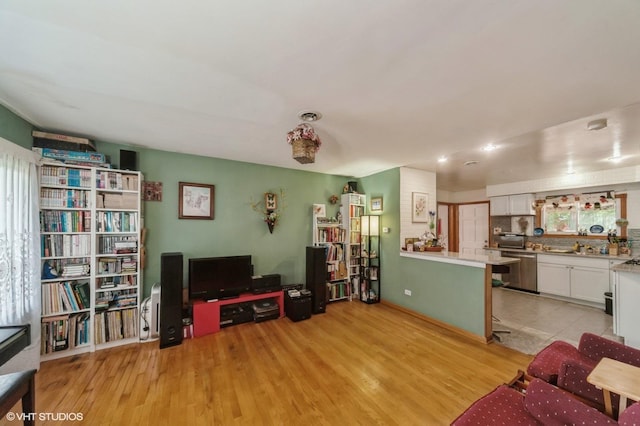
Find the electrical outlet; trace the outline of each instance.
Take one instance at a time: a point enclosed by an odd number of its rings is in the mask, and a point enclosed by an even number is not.
[[[408,289],[406,289],[405,288],[404,293],[406,296],[410,296],[412,295],[412,291]]]

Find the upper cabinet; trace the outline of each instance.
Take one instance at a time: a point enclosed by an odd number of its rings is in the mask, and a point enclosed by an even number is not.
[[[535,198],[533,194],[520,194],[516,195],[493,197],[490,198],[490,212],[491,216],[531,215],[535,215],[534,205],[535,201]]]

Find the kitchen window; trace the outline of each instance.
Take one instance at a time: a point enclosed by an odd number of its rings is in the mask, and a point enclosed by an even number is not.
[[[542,223],[546,234],[565,234],[574,235],[581,233],[588,235],[605,235],[611,230],[615,230],[619,235],[623,235],[616,225],[616,219],[626,216],[626,207],[623,213],[623,197],[614,195],[611,190],[600,193],[578,194],[547,197],[542,207]]]

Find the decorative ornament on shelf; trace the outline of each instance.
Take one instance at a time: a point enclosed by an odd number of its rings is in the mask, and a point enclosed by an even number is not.
[[[276,193],[272,192],[266,192],[264,195],[264,199],[255,203],[252,199],[250,202],[252,209],[260,214],[267,225],[270,233],[273,233],[274,228],[281,217],[282,213],[286,206],[284,203],[285,199],[285,193],[283,189],[280,189],[280,199],[278,202],[278,197]]]
[[[323,116],[319,112],[311,111],[302,111],[297,115],[303,122],[298,125],[287,133],[287,141],[292,147],[292,155],[294,159],[302,164],[315,163],[315,153],[318,152],[321,145],[321,141],[314,129],[308,122],[318,121]]]
[[[617,218],[615,222],[618,227],[624,227],[628,226],[629,222],[626,218]]]

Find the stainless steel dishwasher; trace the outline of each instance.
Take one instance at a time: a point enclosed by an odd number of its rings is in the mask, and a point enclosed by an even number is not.
[[[537,254],[524,250],[525,238],[524,234],[504,233],[496,238],[498,245],[500,248],[502,257],[517,258],[520,262],[508,265],[509,272],[502,272],[502,280],[506,287],[531,292],[538,293],[537,288]]]
[[[502,280],[505,284],[506,287],[516,289],[538,293],[537,288],[537,255],[533,253],[529,253],[503,250],[501,253],[501,257],[516,258],[521,262],[507,265],[509,266],[509,273],[502,273]]]

